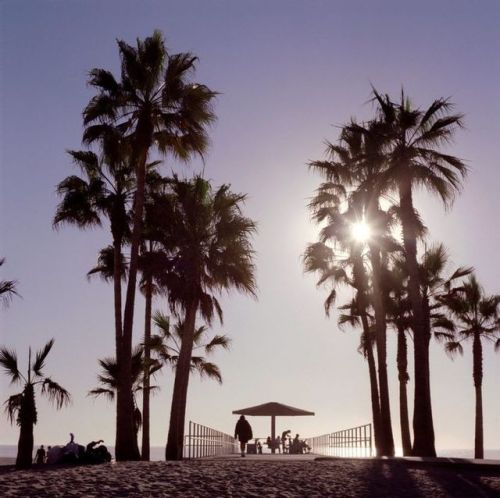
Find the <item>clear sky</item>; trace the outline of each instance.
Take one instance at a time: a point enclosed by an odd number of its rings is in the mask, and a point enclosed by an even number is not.
[[[316,412],[316,416],[278,420],[277,430],[290,429],[307,437],[371,421],[367,365],[357,351],[358,331],[339,332],[335,319],[325,319],[322,304],[326,293],[315,289],[313,277],[302,274],[301,256],[307,243],[314,241],[316,232],[308,218],[306,205],[320,179],[306,169],[307,160],[322,158],[324,139],[337,140],[338,126],[355,116],[362,120],[374,114],[369,103],[370,82],[380,90],[395,95],[403,85],[415,103],[424,106],[436,97],[451,96],[458,110],[466,114],[466,127],[450,150],[468,161],[471,171],[463,193],[447,214],[437,202],[421,195],[417,202],[430,231],[430,240],[447,244],[454,265],[473,265],[487,292],[500,292],[498,215],[500,80],[500,4],[495,1],[279,1],[116,1],[1,1],[0,6],[0,146],[1,156],[0,255],[7,257],[1,278],[17,278],[22,299],[15,299],[8,310],[1,310],[0,343],[16,349],[25,363],[28,344],[39,348],[52,336],[56,341],[45,371],[73,393],[73,405],[59,412],[38,398],[39,421],[35,429],[35,443],[64,444],[71,430],[82,443],[98,438],[114,443],[114,406],[106,401],[89,399],[85,394],[96,385],[97,358],[114,354],[112,287],[99,281],[88,282],[84,274],[95,264],[97,251],[110,242],[107,230],[80,231],[72,227],[52,231],[51,224],[57,202],[55,185],[74,170],[64,150],[79,148],[82,134],[81,111],[93,93],[86,85],[87,70],[98,66],[118,72],[117,38],[131,42],[151,34],[156,27],[163,31],[170,51],[191,51],[200,57],[197,80],[220,92],[216,108],[218,122],[211,132],[212,142],[204,173],[216,183],[231,183],[233,190],[249,194],[245,212],[259,223],[255,243],[259,290],[258,301],[233,294],[224,299],[225,325],[214,329],[232,337],[232,350],[214,356],[222,371],[225,384],[191,379],[187,418],[231,433],[236,419],[231,410],[274,400]],[[474,401],[471,355],[451,361],[437,344],[432,344],[431,363],[433,406],[438,449],[473,447]],[[500,355],[485,351],[484,410],[486,448],[500,448]],[[170,370],[157,379],[162,388],[152,404],[152,445],[165,444],[173,374]],[[388,334],[394,434],[400,446],[394,335]],[[2,413],[0,425],[0,444],[17,443],[17,427],[10,427]],[[201,164],[180,167],[167,158],[163,171],[197,172]],[[251,418],[257,436],[269,435],[269,419]],[[142,335],[142,301],[140,297],[136,314],[135,341]],[[15,391],[2,378],[0,388],[2,401]],[[165,309],[165,301],[157,300],[154,308]]]

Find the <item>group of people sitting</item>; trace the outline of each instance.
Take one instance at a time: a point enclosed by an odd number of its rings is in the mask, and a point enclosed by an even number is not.
[[[96,464],[110,462],[112,457],[106,447],[102,444],[104,440],[92,441],[85,446],[75,443],[74,438],[74,434],[70,432],[70,440],[65,446],[49,446],[46,451],[43,445],[36,451],[35,464]]]
[[[267,436],[266,444],[270,450],[276,450],[280,453],[287,454],[301,454],[309,452],[310,448],[307,444],[305,440],[301,440],[299,434],[296,434],[295,438],[291,438],[291,430],[287,430],[282,433],[281,437],[278,435],[273,442],[271,436]],[[259,450],[259,442],[257,446],[259,453],[262,453],[262,449]]]

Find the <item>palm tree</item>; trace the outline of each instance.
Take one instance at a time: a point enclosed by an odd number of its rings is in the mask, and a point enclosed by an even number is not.
[[[0,282],[0,300],[6,308],[11,301],[14,295],[19,295],[16,290],[17,282],[13,280],[9,281],[10,280],[4,280]],[[6,258],[0,258],[0,268],[4,263]]]
[[[343,127],[338,145],[328,144],[327,149],[328,161],[313,161],[308,165],[313,169],[320,172],[327,180],[318,190],[312,206],[320,215],[318,221],[322,221],[322,209],[328,210],[328,206],[331,202],[338,203],[342,196],[347,197],[349,205],[347,225],[338,236],[352,240],[352,228],[360,223],[370,228],[370,236],[366,241],[369,250],[368,255],[371,265],[371,283],[373,290],[370,296],[375,312],[375,334],[377,349],[378,371],[378,383],[380,399],[380,428],[377,446],[382,455],[394,456],[394,446],[391,419],[386,357],[386,324],[383,295],[383,263],[387,251],[394,244],[388,234],[390,217],[379,208],[379,201],[381,194],[376,178],[383,162],[380,152],[381,144],[377,134],[371,130],[377,127],[372,122],[365,127],[353,121],[348,125]],[[361,253],[364,249],[362,241],[357,241],[357,252]],[[327,192],[335,185],[335,192]],[[359,262],[356,271],[360,276]],[[366,299],[361,295],[360,300]]]
[[[32,354],[30,346],[28,356],[28,368],[25,376],[18,367],[17,356],[15,352],[4,347],[0,348],[0,365],[11,379],[11,383],[18,383],[24,386],[20,393],[10,396],[6,402],[6,410],[11,424],[15,420],[20,429],[16,467],[21,468],[28,468],[32,465],[33,441],[33,432],[34,426],[37,422],[37,412],[35,400],[35,391],[38,386],[42,395],[46,395],[51,402],[59,409],[70,402],[70,393],[50,378],[44,375],[42,371],[45,365],[45,361],[53,346],[55,340],[51,339],[41,350],[36,353],[34,361],[32,363]]]
[[[115,358],[107,358],[98,360],[102,372],[98,374],[98,379],[101,386],[91,390],[88,394],[95,397],[104,396],[110,401],[114,401],[118,387],[118,364]],[[132,356],[132,382],[134,397],[134,424],[136,436],[143,423],[143,417],[136,401],[136,394],[143,390],[143,374],[144,370],[143,355],[143,347],[136,347]],[[148,369],[150,376],[154,374],[163,367],[159,362],[152,362]],[[149,390],[155,390],[158,386],[149,386]]]
[[[500,295],[487,296],[474,275],[470,275],[466,282],[452,293],[446,296],[442,300],[450,312],[457,325],[456,337],[446,343],[446,351],[452,355],[456,353],[463,354],[462,342],[472,340],[473,368],[473,376],[475,391],[475,458],[484,458],[482,391],[483,369],[483,348],[482,341],[492,341],[498,349],[499,339],[497,334],[500,329]]]
[[[122,302],[121,281],[125,273],[122,249],[124,241],[129,235],[129,217],[128,212],[133,190],[133,181],[126,144],[118,131],[109,128],[100,143],[101,157],[91,151],[68,151],[69,155],[82,172],[82,176],[71,175],[58,184],[57,192],[63,198],[57,208],[53,223],[56,228],[65,223],[72,224],[83,229],[102,225],[103,216],[109,219],[112,238],[112,249],[101,250],[98,266],[90,274],[97,272],[102,265],[108,265],[106,272],[100,275],[114,280],[115,351],[118,358],[122,339]]]
[[[150,388],[149,366],[151,363],[151,351],[150,346],[153,296],[159,293],[159,287],[156,283],[156,276],[168,267],[168,258],[157,241],[158,237],[155,216],[155,203],[164,196],[169,184],[169,179],[161,177],[154,169],[148,169],[146,177],[146,197],[144,215],[144,222],[141,247],[140,248],[139,267],[141,274],[140,288],[145,298],[144,349],[143,398],[143,415],[142,438],[141,459],[148,462],[150,458]]]
[[[462,178],[466,173],[466,167],[462,160],[439,150],[440,146],[452,140],[456,128],[462,126],[462,114],[449,114],[453,107],[448,99],[436,99],[426,110],[414,109],[402,90],[400,102],[393,102],[388,95],[381,95],[374,89],[374,100],[378,105],[379,120],[381,125],[378,131],[383,137],[385,161],[385,168],[378,177],[382,189],[386,190],[392,189],[398,193],[399,199],[398,211],[402,227],[403,243],[409,277],[408,288],[410,301],[412,308],[412,327],[414,331],[415,389],[413,428],[414,432],[414,443],[412,453],[416,456],[436,456],[435,447],[429,375],[429,351],[430,333],[426,329],[419,275],[417,255],[417,241],[419,233],[419,224],[413,201],[415,187],[420,186],[439,197],[448,207],[451,203],[455,193],[459,190]]]
[[[341,284],[347,284],[356,289],[355,299],[350,309],[352,316],[359,316],[363,332],[361,341],[363,353],[367,359],[369,369],[371,394],[372,413],[375,432],[375,444],[379,455],[385,454],[386,447],[382,433],[382,421],[380,403],[379,388],[373,351],[372,331],[369,319],[369,280],[365,266],[362,245],[352,237],[351,227],[354,214],[352,209],[345,212],[338,211],[345,198],[345,191],[342,186],[335,182],[326,182],[321,185],[309,206],[312,212],[313,219],[318,223],[327,222],[320,233],[320,242],[309,244],[304,255],[305,272],[316,273],[320,275],[317,285],[330,284],[330,293],[325,301],[325,311],[327,315],[336,299],[336,287]],[[339,247],[340,251],[335,252],[329,244]],[[339,179],[332,176],[332,180]]]
[[[170,308],[174,315],[180,317],[182,325],[182,338],[177,362],[172,400],[169,432],[166,450],[166,459],[180,460],[183,456],[185,414],[189,376],[191,368],[197,315],[209,326],[216,316],[222,321],[222,309],[217,299],[217,295],[232,288],[244,293],[255,295],[255,284],[253,254],[250,239],[256,228],[253,221],[243,216],[241,206],[245,199],[244,195],[232,193],[226,184],[214,190],[208,181],[197,175],[191,180],[172,179],[171,192],[162,205],[163,213],[163,234],[162,244],[170,259],[169,271],[163,275],[163,286],[167,289]]]
[[[161,33],[156,30],[152,36],[137,41],[137,48],[118,40],[121,63],[121,81],[117,81],[111,72],[103,69],[90,70],[89,84],[98,91],[84,110],[85,140],[91,142],[102,135],[103,129],[110,125],[119,127],[125,133],[131,145],[133,165],[135,169],[136,186],[132,229],[129,274],[123,324],[123,355],[120,371],[121,384],[118,393],[118,404],[116,455],[118,460],[139,459],[138,447],[134,443],[133,419],[131,413],[133,403],[130,379],[133,321],[139,250],[142,234],[146,168],[147,157],[154,145],[161,154],[170,153],[182,160],[187,160],[194,154],[202,155],[206,150],[208,142],[206,127],[216,119],[211,106],[216,93],[205,86],[189,81],[189,75],[194,71],[197,58],[190,53],[168,54]]]
[[[442,244],[436,244],[426,249],[419,263],[419,271],[424,308],[423,313],[427,330],[437,341],[450,340],[453,336],[454,324],[442,310],[443,306],[442,301],[447,295],[454,292],[454,284],[460,279],[472,272],[472,268],[459,267],[450,274],[444,275],[448,265],[448,255],[445,248]],[[397,332],[397,360],[400,394],[400,414],[403,452],[405,456],[411,455],[411,439],[408,419],[407,396],[406,385],[409,379],[407,367],[407,342],[406,335],[410,333],[412,320],[411,307],[408,296],[408,275],[404,255],[396,254],[392,259],[393,264],[389,275],[391,292],[387,305],[389,313],[389,320]]]
[[[412,446],[409,421],[407,394],[407,384],[410,378],[408,372],[408,356],[407,335],[411,328],[411,307],[407,295],[407,275],[405,271],[397,265],[393,265],[389,272],[389,283],[390,291],[386,301],[387,318],[389,323],[393,326],[397,333],[397,362],[399,389],[399,397],[400,419],[401,437],[403,456],[410,456],[412,452]]]
[[[157,328],[159,333],[151,336],[150,341],[151,349],[158,355],[158,360],[175,368],[179,359],[180,351],[183,339],[184,329],[183,323],[178,321],[172,328],[169,317],[157,311],[152,318]],[[206,339],[207,327],[203,326],[196,327],[193,339],[193,352],[201,350],[207,355],[211,354],[218,347],[225,349],[229,349],[231,339],[224,335],[216,335],[209,341]],[[201,377],[207,377],[216,380],[222,385],[222,378],[219,367],[215,364],[206,360],[205,356],[197,354],[191,356],[191,372],[197,371]]]

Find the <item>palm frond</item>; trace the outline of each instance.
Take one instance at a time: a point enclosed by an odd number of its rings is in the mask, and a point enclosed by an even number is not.
[[[69,392],[57,383],[53,381],[49,378],[45,378],[42,384],[42,394],[46,394],[50,402],[54,403],[57,409],[59,409],[66,405],[70,403],[71,399]]]
[[[231,339],[225,335],[215,335],[209,343],[205,345],[205,353],[210,354],[215,348],[220,347],[227,350],[229,349],[231,341]]]
[[[0,349],[0,366],[3,368],[5,373],[10,376],[11,383],[15,383],[19,381],[22,377],[22,375],[18,368],[17,357],[16,352],[12,350],[7,349],[5,346]]]
[[[106,397],[109,401],[113,401],[115,396],[115,391],[111,389],[101,388],[94,388],[88,392],[88,396],[90,396],[97,397],[102,396]]]
[[[23,393],[17,393],[19,394],[12,395],[6,400],[5,405],[5,411],[11,424],[17,419],[20,411],[23,400]]]
[[[33,372],[38,376],[43,376],[41,371],[44,367],[46,358],[52,348],[54,344],[54,339],[51,339],[41,350],[36,353],[35,360],[32,367]]]

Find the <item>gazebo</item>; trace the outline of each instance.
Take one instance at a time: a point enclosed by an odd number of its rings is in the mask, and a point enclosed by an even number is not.
[[[271,416],[271,436],[273,443],[276,436],[276,416],[313,416],[315,413],[275,402],[270,402],[259,405],[233,411],[232,414],[255,416]],[[275,449],[273,446],[272,452],[274,455]]]

